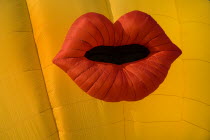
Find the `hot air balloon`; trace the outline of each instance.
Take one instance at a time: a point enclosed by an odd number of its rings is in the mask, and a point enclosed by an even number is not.
[[[1,78],[0,83],[0,139],[3,140],[74,140],[150,140],[206,140],[210,139],[210,127],[209,122],[210,114],[210,110],[209,106],[210,102],[210,80],[210,64],[209,40],[210,32],[209,28],[210,21],[209,14],[210,6],[208,0],[195,0],[191,1],[183,0],[162,0],[158,1],[152,0],[79,0],[75,1],[71,0],[58,1],[52,0],[0,0],[1,14],[1,29],[0,40],[1,48],[0,57],[2,62],[0,67],[0,74]],[[61,69],[52,62],[65,43],[69,30],[78,18],[89,13],[99,14],[105,18],[113,24],[126,14],[133,11],[140,11],[150,16],[161,28],[170,40],[182,53],[171,65],[166,77],[158,85],[155,89],[146,96],[136,100],[132,97],[121,99],[115,102],[102,99],[113,99],[109,97],[99,99],[89,95],[77,82],[72,79],[72,73],[68,75]],[[90,55],[86,54],[88,60],[92,62]],[[124,64],[114,64],[112,65],[119,66]],[[94,62],[95,63],[108,63],[106,62]],[[130,63],[135,63],[139,61],[127,62]],[[149,55],[141,60],[149,58]],[[99,92],[89,92],[94,94]],[[115,99],[118,99],[116,94]]]

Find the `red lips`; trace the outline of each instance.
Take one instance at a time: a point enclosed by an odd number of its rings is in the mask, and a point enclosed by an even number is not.
[[[113,102],[122,101],[134,101],[142,99],[157,89],[159,85],[163,82],[172,63],[181,54],[181,50],[177,46],[172,43],[163,30],[152,17],[145,13],[138,11],[132,11],[119,18],[114,24],[104,16],[96,13],[88,13],[83,15],[76,20],[71,27],[67,35],[62,48],[53,61],[57,65],[67,73],[77,84],[83,90],[90,95],[101,100]],[[87,58],[85,54],[92,49],[99,46],[110,46],[114,47],[125,46],[130,46],[133,44],[137,44],[146,47],[150,53],[147,57],[132,62],[124,63],[120,65],[111,63],[94,61]]]

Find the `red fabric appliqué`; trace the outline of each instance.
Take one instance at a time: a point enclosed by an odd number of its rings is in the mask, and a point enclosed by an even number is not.
[[[62,69],[74,80],[76,84],[88,94],[94,97],[102,100],[112,102],[123,101],[134,101],[142,99],[157,89],[159,85],[163,82],[167,74],[171,64],[175,61],[182,52],[176,45],[172,43],[163,30],[151,16],[145,13],[138,11],[132,11],[119,18],[114,24],[103,15],[95,13],[88,13],[83,15],[76,20],[71,27],[67,35],[61,50],[56,56],[53,61],[53,62]],[[95,47],[100,46],[114,46],[112,47],[128,45],[131,44],[137,44],[142,45],[149,49],[150,53],[147,57],[139,60],[119,65],[113,64],[112,63],[98,62],[90,60],[85,57],[85,53]]]

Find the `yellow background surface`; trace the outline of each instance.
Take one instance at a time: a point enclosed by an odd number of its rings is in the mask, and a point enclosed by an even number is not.
[[[210,44],[209,38],[210,34],[210,1],[206,0],[64,0],[60,1],[56,0],[0,0],[0,56],[1,60],[0,69],[0,140],[93,140],[210,140]],[[114,22],[122,15],[133,10],[139,10],[150,14],[162,27],[166,33],[177,46],[182,49],[183,53],[173,64],[166,79],[156,91],[144,99],[136,102],[126,102],[110,103],[101,101],[93,98],[84,93],[64,72],[52,63],[52,60],[61,47],[67,32],[74,20],[79,16],[87,12],[96,12],[104,15]]]

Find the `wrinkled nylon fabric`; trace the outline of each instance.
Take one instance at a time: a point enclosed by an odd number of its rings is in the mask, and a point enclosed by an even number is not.
[[[100,139],[105,140],[154,140],[172,139],[187,140],[208,140],[210,136],[209,132],[210,128],[209,123],[210,114],[209,107],[210,101],[209,94],[210,88],[209,84],[210,74],[210,67],[209,63],[210,59],[209,42],[210,31],[209,27],[210,21],[209,14],[210,6],[208,0],[195,0],[191,1],[175,0],[122,0],[87,0],[89,1],[79,0],[75,1],[71,0],[58,1],[54,0],[26,0],[27,6],[24,0],[0,0],[1,11],[0,16],[2,22],[0,22],[1,28],[0,40],[1,48],[0,57],[2,61],[0,68],[0,85],[1,89],[0,96],[0,140],[22,140],[26,139],[35,140],[45,139],[56,140],[96,140]],[[113,22],[126,13],[135,10],[139,10],[149,14],[157,21],[175,45],[180,47],[183,53],[172,65],[165,80],[156,91],[142,100],[134,102],[128,102],[110,103],[97,100],[84,93],[65,73],[56,66],[52,64],[52,60],[60,49],[69,28],[78,17],[88,12],[95,12],[103,15]],[[105,41],[110,40],[105,37]],[[29,25],[31,20],[32,27]]]

